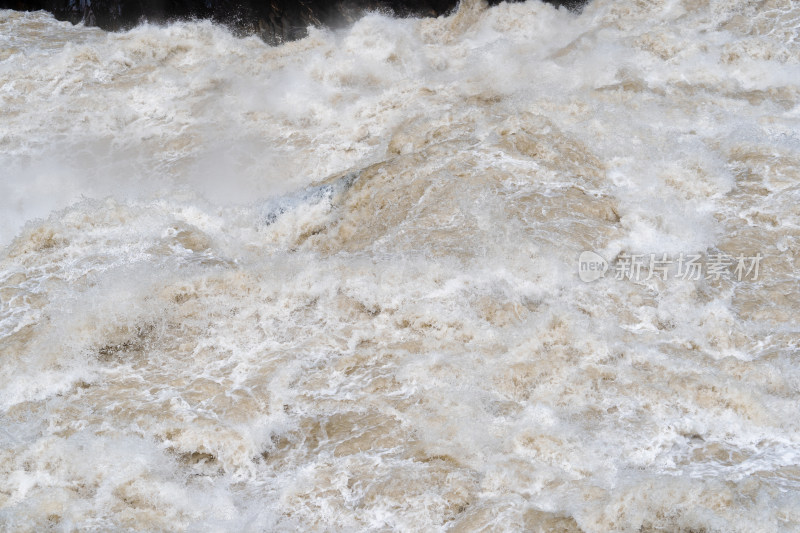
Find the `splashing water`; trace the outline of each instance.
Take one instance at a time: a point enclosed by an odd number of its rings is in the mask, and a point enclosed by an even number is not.
[[[594,0],[580,15],[532,1],[486,9],[473,1],[448,18],[399,20],[373,13],[344,31],[312,30],[308,38],[278,47],[236,37],[208,22],[144,25],[119,35],[62,23],[43,13],[0,12],[0,336],[0,523],[3,529],[250,531],[294,530],[517,531],[787,531],[800,529],[800,327],[795,317],[800,306],[800,123],[800,5],[789,0]],[[620,257],[652,254],[761,254],[758,279],[614,276]],[[587,249],[609,260],[610,271],[590,284],[580,280],[577,259]]]

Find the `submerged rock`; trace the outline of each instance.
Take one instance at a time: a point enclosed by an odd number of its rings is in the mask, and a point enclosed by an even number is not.
[[[301,38],[306,35],[308,26],[341,26],[353,22],[365,12],[371,10],[385,10],[400,16],[438,16],[451,11],[459,4],[456,0],[351,0],[334,2],[323,0],[81,0],[0,0],[0,8],[20,10],[45,10],[51,12],[60,20],[67,20],[75,23],[82,22],[108,30],[117,30],[129,28],[143,21],[156,22],[193,18],[204,19],[209,18],[227,25],[242,34],[257,34],[270,44]],[[584,4],[586,0],[546,0],[552,4],[577,9]],[[499,0],[489,0],[488,4],[499,4]]]

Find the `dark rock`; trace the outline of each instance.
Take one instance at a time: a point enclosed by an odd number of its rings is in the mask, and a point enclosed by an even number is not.
[[[267,42],[278,43],[303,37],[309,25],[337,27],[352,23],[367,10],[383,10],[399,16],[438,16],[449,12],[457,7],[457,0],[349,0],[339,1],[311,0],[0,0],[0,8],[20,10],[47,10],[60,20],[66,20],[76,23],[83,21],[87,24],[109,30],[127,29],[144,20],[157,23],[181,19],[211,19],[229,26],[240,34],[258,34]],[[565,6],[571,9],[579,9],[587,0],[547,0],[552,4]],[[498,4],[499,0],[489,0],[489,4]]]

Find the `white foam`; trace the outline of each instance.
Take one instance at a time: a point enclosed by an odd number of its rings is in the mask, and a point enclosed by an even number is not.
[[[542,529],[763,531],[798,528],[797,326],[797,171],[797,8],[788,1],[755,9],[749,2],[712,1],[695,7],[672,1],[595,0],[579,15],[532,0],[484,9],[468,1],[450,18],[401,20],[374,13],[342,31],[312,29],[308,38],[272,49],[254,38],[239,39],[210,22],[184,22],[111,34],[58,22],[43,13],[0,12],[0,278],[0,521],[5,529],[348,530]],[[619,254],[763,253],[760,280],[617,280],[613,268],[591,284],[577,276],[577,257],[590,248],[611,262]]]

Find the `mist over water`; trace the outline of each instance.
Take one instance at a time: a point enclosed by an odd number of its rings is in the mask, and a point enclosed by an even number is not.
[[[796,531],[800,529],[800,283],[800,107],[800,4],[787,0],[593,0],[580,15],[531,0],[487,9],[465,1],[454,15],[435,19],[396,19],[373,13],[343,31],[313,29],[305,39],[274,48],[207,22],[143,25],[121,34],[58,22],[47,14],[0,11],[0,481],[0,530],[357,531]],[[760,256],[758,276],[699,276],[617,277],[621,258],[637,255]],[[608,261],[608,273],[590,283],[580,280],[578,257],[587,250]]]

